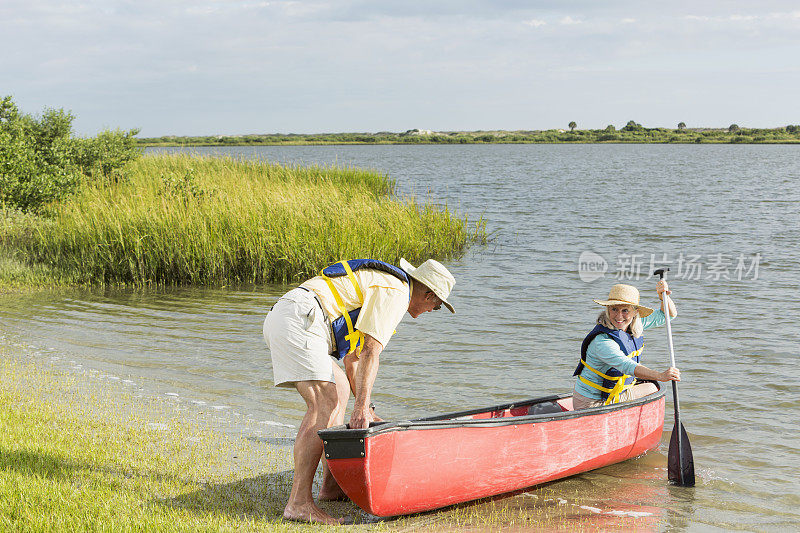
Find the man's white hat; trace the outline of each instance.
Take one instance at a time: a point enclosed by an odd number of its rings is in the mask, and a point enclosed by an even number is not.
[[[403,270],[411,277],[427,286],[435,294],[452,313],[455,313],[453,306],[446,300],[455,284],[455,278],[444,265],[433,259],[429,259],[416,268],[402,257],[398,266]]]

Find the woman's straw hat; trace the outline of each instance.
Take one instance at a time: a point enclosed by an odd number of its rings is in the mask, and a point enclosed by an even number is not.
[[[646,317],[653,313],[654,309],[639,305],[639,291],[634,286],[623,284],[615,284],[611,289],[609,293],[608,300],[600,300],[594,299],[593,301],[603,306],[628,305],[636,307],[641,317]]]
[[[452,313],[455,312],[453,306],[446,300],[455,284],[455,279],[445,266],[433,259],[429,259],[416,268],[405,259],[401,258],[399,265],[407,274],[425,285],[433,292]]]

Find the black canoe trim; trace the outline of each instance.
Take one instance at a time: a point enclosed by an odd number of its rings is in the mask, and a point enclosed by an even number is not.
[[[634,400],[603,406],[575,411],[561,411],[538,414],[482,419],[468,419],[464,418],[480,413],[492,411],[500,411],[539,404],[554,403],[558,400],[571,397],[571,394],[552,395],[533,399],[447,414],[404,421],[373,423],[368,429],[349,429],[345,424],[318,431],[318,434],[325,444],[326,457],[332,459],[341,458],[362,457],[365,447],[364,440],[376,435],[393,431],[484,427],[497,427],[540,423],[606,414],[610,412],[632,408],[661,400],[665,395],[664,387],[657,383],[659,389],[656,393]],[[340,441],[352,441],[347,444]]]
[[[336,459],[359,458],[365,457],[365,438],[333,438],[331,439],[323,438],[324,454],[326,459]]]

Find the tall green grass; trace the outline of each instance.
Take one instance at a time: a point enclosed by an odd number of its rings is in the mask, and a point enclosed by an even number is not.
[[[29,237],[34,231],[35,226],[43,222],[40,218],[34,215],[0,205],[0,294],[21,289],[30,289],[73,284],[75,280],[61,272],[55,270],[47,265],[42,263],[32,264],[27,260],[24,252],[14,246],[13,241],[20,241]]]
[[[486,240],[485,226],[480,219],[472,223],[442,206],[394,197],[394,183],[381,173],[353,168],[313,167],[288,167],[262,162],[183,155],[145,156],[131,165],[127,182],[86,185],[78,195],[53,209],[50,218],[8,239],[32,264],[42,264],[79,282],[133,284],[230,284],[298,281],[313,275],[326,265],[345,258],[372,257],[392,262],[404,257],[416,263],[429,257],[446,258],[460,255],[469,243]]]

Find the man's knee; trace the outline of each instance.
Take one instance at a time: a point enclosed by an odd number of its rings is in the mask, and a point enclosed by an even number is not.
[[[308,410],[319,415],[329,415],[337,408],[339,401],[339,396],[337,384],[331,382],[313,381],[308,382],[298,382],[295,384],[298,391],[306,402]]]

